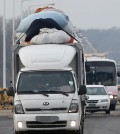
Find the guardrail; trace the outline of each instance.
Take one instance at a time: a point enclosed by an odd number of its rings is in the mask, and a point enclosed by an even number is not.
[[[6,92],[7,90],[7,88],[0,88],[0,109],[13,109],[13,97],[8,96]]]

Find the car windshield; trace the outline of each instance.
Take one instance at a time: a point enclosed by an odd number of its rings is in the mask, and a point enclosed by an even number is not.
[[[50,94],[50,93],[52,94],[55,93],[53,94],[64,93],[62,94],[67,93],[73,93],[75,89],[74,86],[74,82],[72,73],[68,71],[53,71],[55,72],[51,71],[34,71],[32,72],[22,72],[19,78],[17,90],[18,93],[25,94],[31,93],[32,94],[44,94],[42,93]]]
[[[87,95],[106,95],[107,94],[104,87],[87,87]]]

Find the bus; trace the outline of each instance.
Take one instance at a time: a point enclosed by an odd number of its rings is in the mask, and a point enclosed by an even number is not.
[[[106,57],[85,57],[86,61],[85,65],[88,66],[89,66],[89,71],[86,72],[86,84],[89,85],[104,85],[106,88],[108,92],[108,93],[110,96],[111,101],[110,102],[110,110],[114,110],[113,111],[116,109],[117,99],[118,92],[117,81],[117,75],[116,62],[114,60],[105,58]]]
[[[120,104],[120,64],[117,64],[117,72],[118,78],[117,76],[118,84],[118,100]]]

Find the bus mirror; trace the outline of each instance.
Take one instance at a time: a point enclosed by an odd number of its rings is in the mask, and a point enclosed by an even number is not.
[[[86,62],[85,65],[86,72],[90,72],[90,64],[89,66]]]
[[[87,93],[87,90],[85,85],[81,85],[78,92],[78,95],[83,95]]]
[[[118,71],[117,74],[118,77],[120,77],[120,71]]]

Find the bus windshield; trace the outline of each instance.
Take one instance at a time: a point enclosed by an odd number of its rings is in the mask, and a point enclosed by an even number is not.
[[[86,78],[87,84],[100,84],[106,86],[115,86],[117,83],[116,77],[117,78],[116,74],[117,76],[116,71],[116,67],[114,62],[102,61],[87,61],[87,63],[90,67],[90,71],[86,73]]]
[[[17,92],[23,94],[28,93],[35,94],[39,93],[38,94],[46,92],[47,93],[61,93],[59,92],[67,93],[71,93],[75,92],[73,76],[71,72],[67,71],[34,71],[30,72],[22,72],[20,75],[18,83]]]

